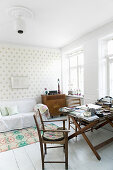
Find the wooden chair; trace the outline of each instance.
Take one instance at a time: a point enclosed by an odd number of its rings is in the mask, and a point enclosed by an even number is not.
[[[66,119],[64,120],[57,120],[47,121],[43,121],[42,116],[39,110],[38,110],[34,116],[34,118],[36,125],[38,133],[40,145],[41,154],[42,164],[42,170],[44,170],[44,163],[65,163],[65,168],[68,169],[68,134],[69,130],[65,130],[65,123]],[[58,147],[62,147],[64,148],[65,156],[65,161],[44,161],[45,155],[46,153],[47,155],[47,149],[50,148],[56,148]],[[63,122],[63,126],[62,128],[58,128],[55,130],[46,130],[44,123],[47,122],[54,122],[57,121],[61,121]],[[60,146],[48,147],[47,148],[47,144],[60,144]],[[45,154],[44,152],[45,149]]]
[[[67,100],[67,107],[73,108],[74,107],[80,106],[81,105],[81,101],[80,98],[71,98]],[[68,128],[70,131],[70,127],[74,129],[76,133],[77,129],[77,128],[69,115],[68,116]],[[73,125],[76,127],[71,126]]]

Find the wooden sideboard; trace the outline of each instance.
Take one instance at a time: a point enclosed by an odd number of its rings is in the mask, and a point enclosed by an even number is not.
[[[66,99],[65,94],[59,94],[55,95],[44,95],[40,96],[42,97],[42,103],[48,106],[50,114],[50,116],[56,116],[62,114],[59,112],[59,108],[67,106],[66,105]]]

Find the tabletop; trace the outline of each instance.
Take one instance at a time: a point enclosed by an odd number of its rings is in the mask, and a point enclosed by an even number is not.
[[[85,105],[84,105],[77,107],[72,108],[64,107],[59,109],[60,112],[64,112],[68,114],[67,115],[73,116],[74,118],[80,120],[78,121],[83,121],[89,123],[93,121],[97,121],[98,120],[99,122],[105,120],[107,118],[112,118],[113,116],[113,112],[107,110],[106,112],[106,110],[102,110],[102,108],[100,106],[96,105],[89,104],[90,108],[96,109],[95,110],[95,114],[94,114],[90,116],[85,116],[84,113],[86,112],[85,107]]]

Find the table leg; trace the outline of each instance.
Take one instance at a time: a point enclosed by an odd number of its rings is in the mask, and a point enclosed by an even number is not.
[[[96,121],[94,122],[93,122],[82,128],[79,129],[81,130],[79,130],[75,133],[71,134],[68,138],[68,140],[69,140],[80,134],[81,134],[90,129],[93,127],[95,126],[93,125],[95,125],[99,122]],[[71,117],[76,127],[77,127],[78,124],[77,123],[74,119],[75,118]],[[79,128],[80,126],[82,124],[79,124]]]
[[[106,117],[104,121],[95,128],[96,130],[104,126],[109,123],[113,128],[113,122],[112,124],[113,118],[108,118]]]
[[[86,137],[85,133],[82,133],[82,135],[91,149],[99,161],[101,158],[99,154],[98,154],[94,147],[91,143],[87,136]]]
[[[97,158],[99,161],[101,158],[99,154],[98,154],[94,147],[91,143],[87,136],[86,137],[85,132],[83,132],[81,133],[87,143]],[[75,119],[73,119],[77,128],[80,130],[81,130],[81,127],[80,126]]]
[[[109,121],[109,123],[113,128],[113,122],[112,124],[113,118],[112,119],[108,118],[107,119],[106,117],[107,121]]]

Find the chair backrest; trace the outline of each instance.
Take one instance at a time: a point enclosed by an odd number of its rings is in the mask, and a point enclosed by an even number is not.
[[[67,107],[73,107],[80,106],[81,105],[81,101],[80,98],[71,98],[67,100]]]
[[[39,110],[34,114],[34,118],[37,129],[39,138],[39,141],[42,143],[41,130],[43,131],[44,129],[45,131],[44,125],[40,111]]]
[[[47,106],[43,104],[36,104],[34,108],[34,110],[35,112],[40,111],[40,113],[44,120],[48,119],[50,116],[49,110]]]

